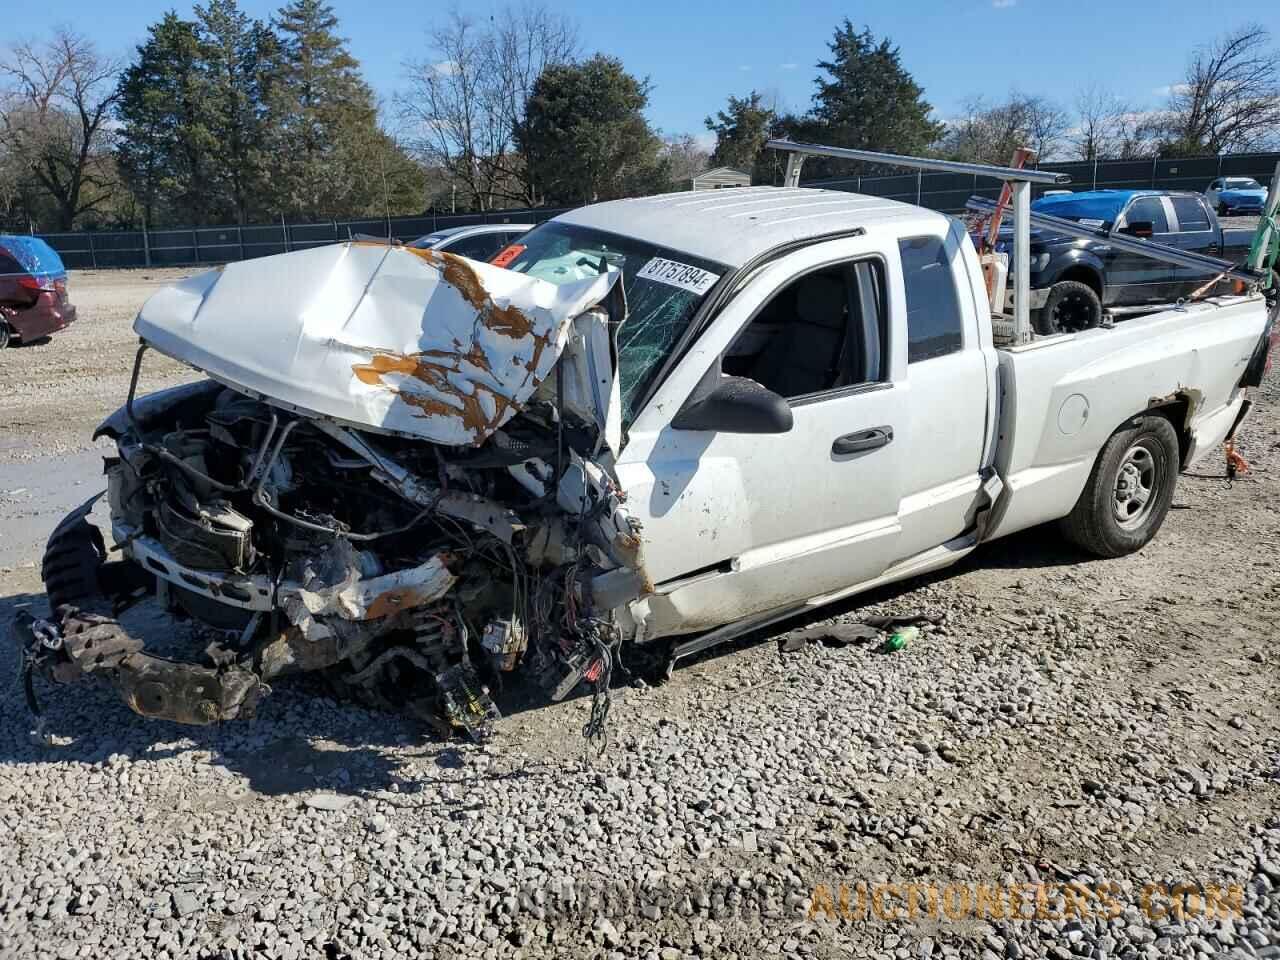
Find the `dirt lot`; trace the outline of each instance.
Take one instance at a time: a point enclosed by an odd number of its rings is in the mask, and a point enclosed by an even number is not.
[[[314,683],[280,683],[252,723],[197,729],[143,721],[97,687],[41,688],[51,745],[32,739],[12,655],[4,657],[0,732],[0,958],[100,956],[207,957],[556,956],[1051,957],[1280,957],[1280,391],[1272,377],[1240,439],[1253,472],[1228,485],[1216,453],[1180,481],[1173,510],[1156,542],[1130,559],[1098,562],[1071,552],[1047,529],[986,546],[957,569],[889,589],[828,612],[824,629],[874,613],[928,613],[943,618],[900,654],[817,642],[791,654],[761,636],[617,692],[605,755],[583,760],[583,700],[531,710],[514,701],[489,746],[437,742],[411,723],[331,701]],[[88,432],[125,394],[133,349],[129,323],[140,302],[164,277],[155,272],[72,276],[81,322],[49,343],[0,353],[0,595],[0,623],[22,606],[40,610],[39,541],[63,511],[99,488]],[[1203,916],[1208,886],[1240,894],[1215,920]],[[157,361],[144,386],[165,386],[186,374]],[[1006,892],[1024,890],[1023,915],[1015,916]],[[988,898],[998,886],[1002,916]]]

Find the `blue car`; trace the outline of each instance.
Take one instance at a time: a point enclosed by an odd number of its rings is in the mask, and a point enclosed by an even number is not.
[[[1220,216],[1232,214],[1256,214],[1261,213],[1266,197],[1267,191],[1256,179],[1245,177],[1222,177],[1213,181],[1205,192],[1206,200]]]

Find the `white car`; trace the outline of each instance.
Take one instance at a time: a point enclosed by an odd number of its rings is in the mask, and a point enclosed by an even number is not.
[[[439,250],[486,263],[496,254],[533,228],[534,224],[522,223],[503,223],[449,228],[433,232],[407,244],[410,248]]]
[[[199,370],[209,379],[129,401],[96,431],[118,445],[106,471],[115,553],[86,521],[92,500],[62,522],[49,541],[43,576],[58,622],[31,626],[31,662],[61,681],[103,675],[139,714],[196,724],[250,716],[278,674],[317,669],[364,702],[398,706],[482,736],[496,711],[488,692],[518,669],[558,700],[583,682],[596,691],[589,731],[603,725],[611,670],[632,647],[670,643],[672,658],[821,604],[947,566],[994,538],[1055,520],[1069,539],[1096,556],[1119,557],[1142,548],[1163,524],[1181,470],[1218,449],[1243,416],[1267,355],[1268,308],[1258,293],[1192,303],[1121,324],[997,347],[981,262],[960,220],[904,203],[830,190],[758,187],[584,205],[534,228],[500,267],[425,251],[349,243],[233,263],[155,293],[134,323],[144,347]],[[190,663],[152,656],[130,628],[106,615],[143,596],[208,626]]]
[[[1205,191],[1204,195],[1207,201],[1219,216],[1234,214],[1260,214],[1268,192],[1256,179],[1245,177],[1223,177],[1214,180]]]

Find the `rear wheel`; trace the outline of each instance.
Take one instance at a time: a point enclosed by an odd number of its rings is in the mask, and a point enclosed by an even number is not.
[[[1102,318],[1102,306],[1098,294],[1085,283],[1067,280],[1056,283],[1051,287],[1044,307],[1040,312],[1036,325],[1037,332],[1045,335],[1077,332],[1099,326]]]
[[[1171,504],[1179,467],[1179,447],[1177,435],[1170,421],[1156,413],[1134,418],[1114,433],[1100,451],[1089,479],[1072,512],[1060,522],[1061,530],[1068,539],[1085,550],[1103,557],[1118,557],[1137,551],[1152,539],[1162,524]]]
[[[1225,216],[1229,214],[1229,209],[1226,204],[1220,202],[1217,206],[1217,214],[1220,216]]]
[[[5,321],[0,318],[0,350],[8,347],[13,339],[12,327]]]

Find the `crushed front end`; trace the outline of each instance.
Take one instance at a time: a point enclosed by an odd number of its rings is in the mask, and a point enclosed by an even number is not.
[[[251,360],[252,345],[241,355],[209,349],[254,286],[271,281],[260,260],[195,287],[182,310],[143,311],[136,327],[142,335],[133,382],[150,346],[200,367],[211,379],[129,400],[98,429],[117,444],[106,466],[113,557],[89,516],[94,500],[68,516],[49,539],[43,570],[53,618],[26,624],[29,666],[61,682],[102,676],[142,715],[198,725],[251,716],[277,676],[321,670],[337,690],[369,705],[403,711],[480,738],[498,713],[489,693],[512,671],[533,672],[552,699],[563,697],[585,679],[604,699],[621,637],[613,611],[651,589],[644,571],[641,533],[612,474],[609,347],[626,310],[620,289],[607,278],[558,295],[461,258],[352,245],[343,257],[285,264],[292,269],[320,268],[310,287],[351,292],[351,302],[336,304],[342,330],[315,324],[311,297],[283,305],[276,290],[271,324],[258,323],[257,349],[288,339],[293,361],[319,344],[346,366],[341,390]],[[163,659],[121,625],[121,611],[144,599],[194,626],[188,659]],[[391,296],[420,310],[397,318]],[[218,326],[211,337],[192,327],[193,319]]]

